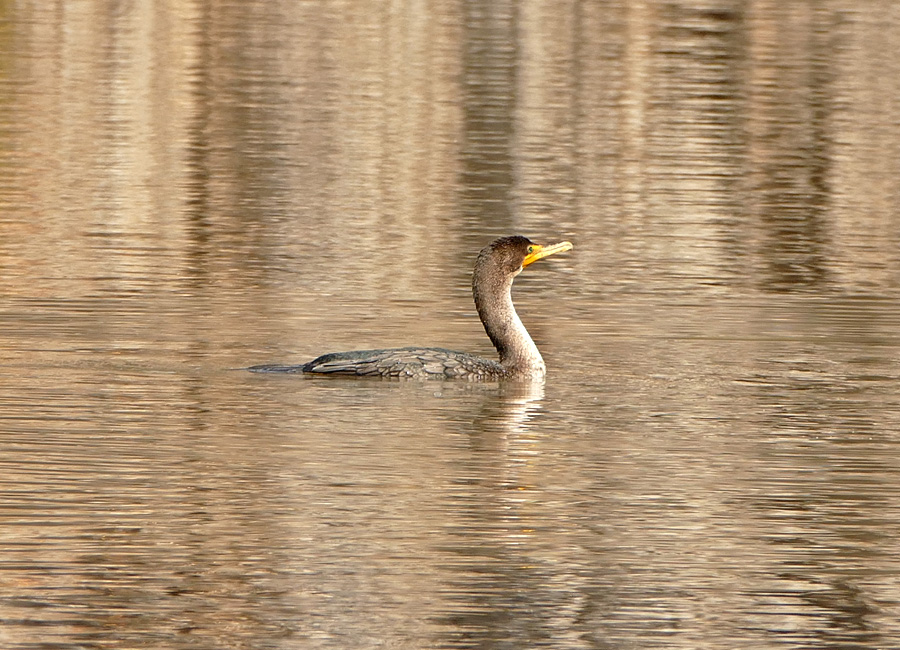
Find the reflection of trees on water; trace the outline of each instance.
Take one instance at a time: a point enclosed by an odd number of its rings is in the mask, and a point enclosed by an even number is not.
[[[498,232],[504,232],[510,227],[513,183],[513,158],[516,100],[517,40],[516,4],[507,0],[499,2],[467,2],[463,34],[463,67],[462,92],[464,133],[461,154],[463,165],[461,177],[464,215],[478,223],[489,224]]]

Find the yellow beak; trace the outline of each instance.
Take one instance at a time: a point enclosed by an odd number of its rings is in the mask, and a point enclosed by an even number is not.
[[[573,244],[567,241],[559,243],[545,246],[538,245],[534,245],[532,250],[525,258],[522,264],[523,268],[538,260],[556,253],[570,250],[573,248]]]

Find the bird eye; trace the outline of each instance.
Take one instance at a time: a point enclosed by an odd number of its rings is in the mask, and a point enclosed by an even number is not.
[[[533,253],[534,249],[534,247],[533,246],[529,246],[527,251],[529,255],[530,254]]]

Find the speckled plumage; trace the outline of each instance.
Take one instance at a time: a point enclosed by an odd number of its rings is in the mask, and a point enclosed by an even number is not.
[[[256,372],[306,373],[362,376],[369,377],[427,379],[482,379],[501,378],[507,375],[506,370],[497,362],[466,353],[440,348],[406,347],[402,348],[365,350],[325,354],[305,364],[299,365],[273,365],[255,366],[249,370]]]
[[[544,362],[536,346],[515,312],[511,297],[512,282],[527,264],[559,251],[572,248],[568,241],[546,248],[534,244],[525,237],[516,236],[497,239],[482,250],[477,257],[473,274],[473,294],[478,312],[487,333],[499,354],[499,362],[443,348],[411,347],[328,353],[302,365],[262,365],[249,368],[253,372],[314,374],[393,378],[486,380],[513,378],[539,379],[545,375]]]

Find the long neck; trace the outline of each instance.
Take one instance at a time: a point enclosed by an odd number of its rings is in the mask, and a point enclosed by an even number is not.
[[[512,375],[521,376],[542,377],[545,373],[545,364],[535,344],[517,314],[512,301],[511,292],[513,276],[479,278],[477,274],[473,281],[473,291],[476,307],[487,334],[499,353],[501,365]]]

